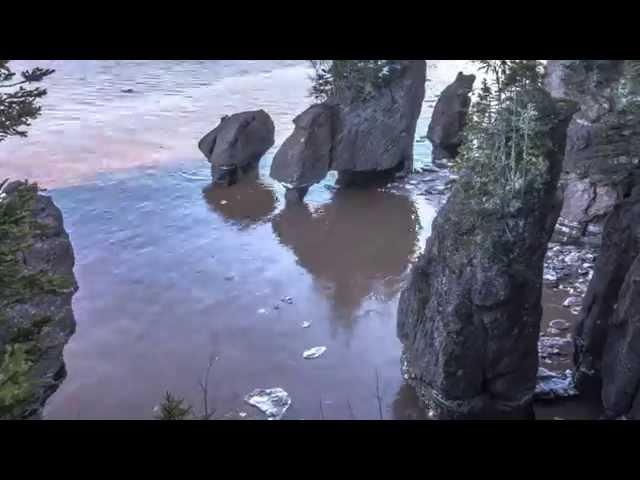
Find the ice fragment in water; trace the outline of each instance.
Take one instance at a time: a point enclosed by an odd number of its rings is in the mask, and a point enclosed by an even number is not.
[[[575,386],[574,375],[571,370],[567,370],[563,373],[556,373],[542,367],[539,367],[537,375],[537,383],[535,391],[535,397],[543,399],[551,399],[561,397],[570,397],[578,394]]]
[[[244,397],[245,402],[257,408],[265,414],[268,420],[280,420],[292,402],[288,393],[280,387],[275,388],[265,389],[256,389]]]
[[[259,314],[266,314],[267,312],[267,310],[263,308],[261,308],[256,312]]]
[[[326,351],[327,347],[323,346],[317,346],[304,351],[303,354],[303,358],[308,359],[313,359],[317,358],[323,354]]]
[[[229,203],[225,200],[221,200],[220,203],[222,205],[226,205],[224,204]]]
[[[282,297],[281,300],[284,303],[289,304],[293,304],[293,300],[292,297],[288,296],[284,296],[286,297]]]
[[[310,327],[311,323],[310,321],[304,321],[302,324],[302,328],[306,328]]]

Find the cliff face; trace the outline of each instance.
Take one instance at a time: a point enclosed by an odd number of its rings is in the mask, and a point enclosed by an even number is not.
[[[78,288],[73,271],[74,256],[72,247],[64,227],[62,214],[50,198],[39,193],[36,185],[13,182],[5,186],[0,198],[0,418],[30,418],[39,416],[46,400],[54,393],[66,375],[63,357],[63,348],[75,330],[75,321],[71,305],[72,297]]]
[[[571,99],[579,103],[580,109],[574,116],[567,131],[567,143],[561,184],[564,191],[565,201],[554,236],[557,241],[599,244],[604,220],[612,210],[614,205],[629,192],[627,181],[630,174],[637,169],[640,161],[640,116],[636,105],[640,98],[631,60],[604,60],[592,61],[554,60],[548,62],[547,88],[554,97]]]

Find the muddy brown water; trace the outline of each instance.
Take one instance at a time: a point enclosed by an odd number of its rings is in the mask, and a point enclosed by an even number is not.
[[[146,419],[168,390],[200,408],[202,399],[198,384],[211,355],[218,357],[210,377],[210,400],[219,418],[264,417],[242,400],[254,388],[283,387],[293,399],[286,419],[379,419],[378,395],[385,419],[425,419],[415,395],[400,376],[400,344],[396,337],[396,307],[410,267],[424,246],[436,208],[420,194],[421,185],[398,185],[392,189],[336,190],[334,174],[308,192],[307,205],[284,209],[283,189],[267,175],[273,152],[291,130],[291,119],[308,105],[308,70],[303,62],[71,62],[44,63],[59,70],[50,82],[42,118],[35,122],[29,138],[4,141],[0,155],[2,175],[40,180],[62,210],[76,255],[75,271],[80,288],[73,301],[78,330],[64,349],[68,377],[46,405],[45,419]],[[265,108],[275,118],[277,143],[261,162],[259,170],[228,190],[211,187],[209,166],[196,149],[196,142],[224,114],[250,108]],[[432,65],[417,136],[424,135],[436,95],[468,64],[456,61]],[[537,410],[542,418],[593,415],[577,406],[543,406]],[[572,317],[548,291],[545,295],[545,320]],[[415,143],[416,165],[425,165],[430,154],[428,142]],[[316,345],[328,347],[320,359],[304,360],[301,352]],[[134,93],[121,92],[132,86]]]

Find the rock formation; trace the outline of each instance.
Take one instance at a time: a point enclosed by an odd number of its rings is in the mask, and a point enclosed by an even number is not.
[[[538,340],[542,310],[541,299],[543,260],[561,205],[557,190],[565,148],[566,129],[576,107],[565,102],[554,101],[547,95],[545,99],[543,121],[551,126],[543,154],[543,171],[536,181],[527,183],[521,204],[515,209],[504,210],[477,202],[468,186],[474,179],[461,177],[433,223],[431,236],[427,241],[425,251],[412,270],[409,284],[401,294],[398,310],[398,336],[403,344],[403,373],[436,418],[530,418],[533,414],[532,405],[538,367]]]
[[[632,264],[640,252],[640,181],[625,199],[616,205],[604,224],[601,249],[596,262],[593,276],[586,293],[575,339],[575,362],[577,370],[577,385],[579,390],[599,388],[602,371],[603,354],[609,333],[610,325],[616,315],[616,305],[619,305],[619,293]]]
[[[272,177],[284,183],[288,189],[287,198],[294,201],[300,201],[311,184],[321,181],[329,170],[339,171],[338,183],[345,186],[377,180],[389,180],[394,174],[411,172],[413,164],[413,146],[416,126],[425,92],[426,66],[425,61],[399,61],[399,67],[388,85],[377,89],[366,100],[330,98],[321,104],[312,106],[294,119],[295,129],[276,154],[271,171]]]
[[[617,298],[617,305],[609,323],[602,364],[602,399],[606,416],[611,418],[626,417],[640,421],[640,255],[638,255],[628,271]]]
[[[640,162],[640,115],[629,106],[640,94],[629,82],[631,73],[628,62],[623,60],[597,60],[591,61],[553,60],[548,62],[546,85],[553,97],[573,99],[579,103],[580,111],[574,116],[567,133],[567,143],[562,184],[565,191],[565,202],[553,240],[565,242],[576,242],[585,241],[595,245],[599,244],[604,220],[622,194],[618,185]]]
[[[432,144],[432,161],[434,165],[442,167],[447,165],[442,160],[451,160],[457,156],[458,150],[462,143],[462,136],[470,104],[470,96],[475,80],[475,75],[465,75],[460,71],[453,82],[443,90],[435,106],[427,133],[427,137]]]
[[[230,185],[236,182],[239,175],[256,166],[259,161],[269,148],[273,147],[275,129],[273,121],[264,110],[257,110],[238,113],[222,118],[219,125],[201,139],[198,146],[212,166],[212,174],[214,182]]]
[[[310,107],[294,119],[295,128],[293,133],[287,138],[275,155],[271,167],[270,176],[287,186],[287,202],[301,202],[310,186],[322,180],[328,172],[331,164],[331,152],[332,148],[334,116],[335,110],[333,106],[325,104],[319,104]]]
[[[76,329],[71,304],[72,296],[78,290],[73,271],[74,261],[73,250],[63,224],[62,214],[50,198],[38,193],[36,185],[13,181],[5,187],[0,204],[0,418],[23,418],[38,417],[47,398],[55,392],[66,375],[62,349]]]

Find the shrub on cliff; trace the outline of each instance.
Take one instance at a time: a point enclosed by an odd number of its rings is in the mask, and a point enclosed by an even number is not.
[[[311,78],[312,84],[310,94],[316,101],[321,102],[331,98],[347,102],[366,101],[377,90],[387,85],[399,67],[398,61],[393,60],[310,60],[314,73]]]
[[[544,118],[545,98],[542,82],[544,70],[541,62],[526,60],[479,60],[479,66],[487,75],[473,101],[464,133],[463,145],[453,164],[454,169],[463,176],[461,181],[465,182],[465,187],[473,191],[478,199],[478,205],[490,210],[496,210],[507,213],[521,207],[526,189],[543,182],[542,173],[544,169],[543,148],[550,125]]]

